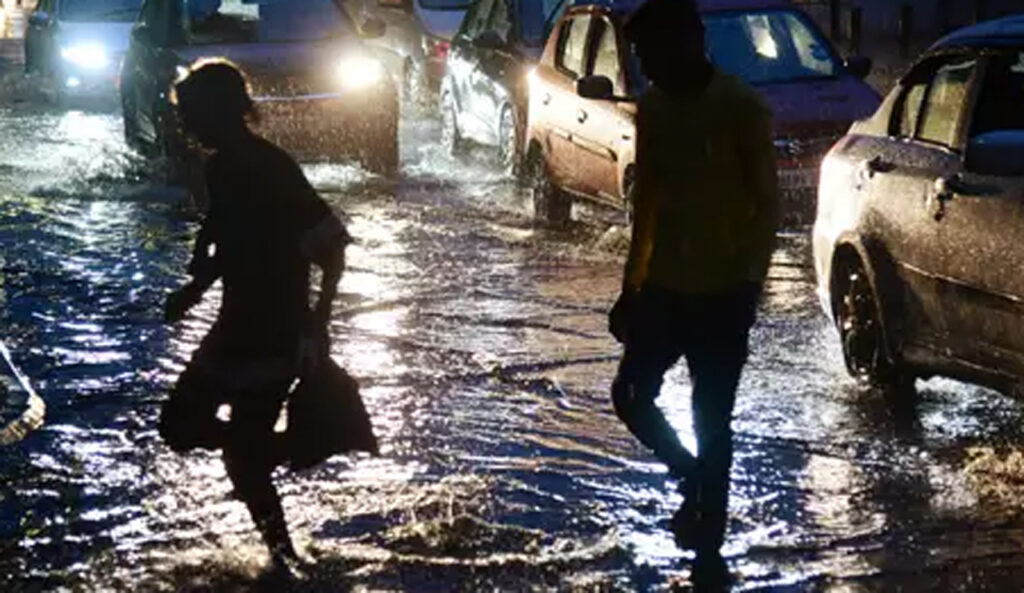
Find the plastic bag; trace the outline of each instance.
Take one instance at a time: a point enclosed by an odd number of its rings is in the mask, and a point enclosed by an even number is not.
[[[301,379],[289,397],[287,407],[287,428],[285,436],[290,468],[294,470],[306,469],[319,464],[335,454],[362,451],[375,455],[379,454],[378,444],[369,417],[359,393],[358,382],[331,359],[327,358]]]

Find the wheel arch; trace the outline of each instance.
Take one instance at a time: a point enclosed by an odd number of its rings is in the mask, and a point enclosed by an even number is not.
[[[885,354],[891,362],[896,362],[899,355],[899,346],[902,327],[900,314],[902,307],[899,289],[900,284],[895,265],[885,246],[879,240],[852,234],[841,235],[836,241],[830,262],[828,279],[830,312],[833,324],[836,320],[842,283],[845,279],[837,271],[852,262],[859,262],[866,274],[874,299],[878,306]]]

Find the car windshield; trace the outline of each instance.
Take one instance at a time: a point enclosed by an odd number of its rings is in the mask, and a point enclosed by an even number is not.
[[[422,8],[428,10],[466,10],[472,2],[472,0],[419,0],[419,3]]]
[[[142,0],[62,0],[59,4],[59,18],[64,21],[71,22],[134,22],[139,13]]]
[[[522,0],[518,3],[520,15],[521,39],[527,45],[540,47],[546,42],[554,23],[561,15],[566,5],[566,0]]]
[[[712,61],[722,70],[735,75],[752,84],[796,81],[807,79],[836,77],[841,69],[829,44],[801,13],[790,10],[765,10],[767,11],[714,13],[705,16],[707,48]]]
[[[187,29],[190,43],[199,44],[312,41],[352,34],[354,28],[346,12],[333,0],[185,0]]]

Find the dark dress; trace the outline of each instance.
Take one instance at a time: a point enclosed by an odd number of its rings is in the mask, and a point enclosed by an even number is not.
[[[257,136],[251,136],[247,141],[210,157],[205,167],[211,207],[199,233],[189,272],[204,287],[220,277],[224,291],[217,320],[182,374],[162,414],[161,433],[173,449],[185,450],[197,447],[218,448],[233,434],[246,433],[245,440],[271,431],[287,392],[297,375],[298,344],[304,324],[309,315],[310,265],[323,250],[343,248],[349,239],[345,229],[309,183],[294,160],[280,148]],[[220,404],[231,404],[231,420],[227,426],[215,419]]]

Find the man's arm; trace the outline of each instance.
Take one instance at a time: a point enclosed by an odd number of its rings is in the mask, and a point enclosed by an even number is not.
[[[740,161],[744,183],[752,199],[753,210],[749,236],[747,240],[749,268],[748,279],[757,282],[764,282],[774,248],[780,213],[780,193],[777,170],[777,156],[773,141],[774,135],[770,110],[758,97],[753,105],[747,108],[749,116],[742,119],[744,123],[743,129],[739,130]]]
[[[639,291],[647,277],[647,270],[652,251],[656,209],[656,184],[655,173],[650,159],[652,152],[649,142],[650,135],[648,118],[641,103],[636,118],[636,144],[635,167],[636,175],[632,198],[633,202],[633,224],[631,238],[623,280],[623,294],[631,294]]]

